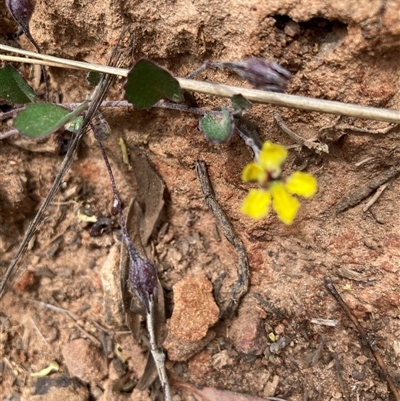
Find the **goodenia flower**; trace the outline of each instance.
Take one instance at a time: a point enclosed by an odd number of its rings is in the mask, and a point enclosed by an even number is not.
[[[274,144],[270,141],[266,141],[263,146],[256,162],[249,163],[244,169],[242,173],[242,182],[257,181],[261,184],[263,184],[270,174],[272,179],[279,177],[281,170],[281,166],[286,159],[288,153],[286,149],[280,145]]]
[[[268,214],[270,205],[272,202],[272,207],[282,222],[288,225],[292,224],[300,206],[299,200],[292,195],[296,195],[308,198],[312,197],[317,191],[317,183],[315,177],[307,173],[296,171],[289,176],[286,180],[280,179],[281,171],[281,166],[287,157],[287,150],[281,146],[268,141],[264,144],[256,162],[249,163],[244,169],[242,175],[242,181],[247,182],[251,181],[258,182],[262,188],[256,189],[251,189],[248,195],[244,200],[241,209],[243,213],[255,219],[259,219],[263,218]]]

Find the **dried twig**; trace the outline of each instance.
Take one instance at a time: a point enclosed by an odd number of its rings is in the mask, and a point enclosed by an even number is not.
[[[396,165],[391,167],[382,173],[378,176],[369,181],[365,186],[353,192],[350,196],[342,198],[339,202],[336,208],[336,214],[341,213],[359,204],[362,200],[369,196],[372,192],[380,187],[387,182],[396,178],[400,173],[400,165]]]
[[[383,375],[387,382],[396,400],[396,401],[400,401],[400,394],[386,366],[380,353],[379,352],[378,347],[372,335],[367,333],[365,329],[362,327],[353,314],[350,309],[342,298],[337,291],[330,277],[325,277],[324,282],[325,287],[328,291],[335,299],[339,304],[353,323],[362,339],[362,340],[366,342],[372,353],[377,363],[381,370]]]
[[[268,301],[260,296],[258,293],[254,293],[253,295],[259,302],[265,306],[271,311],[273,312],[278,319],[282,320],[286,318],[284,314],[282,313],[276,308]]]
[[[375,203],[389,184],[389,182],[387,182],[379,187],[375,193],[363,208],[363,212],[364,212],[368,211],[371,206]]]
[[[342,375],[342,367],[341,367],[339,359],[336,353],[332,353],[333,358],[335,363],[336,373],[337,378],[340,386],[343,398],[345,401],[349,401],[349,398],[346,391]]]
[[[308,140],[303,138],[293,131],[284,123],[280,114],[274,111],[273,116],[276,123],[281,130],[288,135],[296,142],[302,146],[304,146],[311,150],[312,150],[319,154],[324,153],[329,153],[328,145],[322,143],[317,139]]]
[[[217,202],[207,171],[205,163],[201,161],[196,161],[195,166],[198,179],[200,183],[203,195],[208,206],[213,213],[219,226],[227,239],[233,246],[238,254],[238,264],[237,266],[238,278],[231,292],[230,297],[226,300],[221,308],[220,317],[225,315],[230,316],[236,311],[240,299],[247,293],[249,285],[249,267],[246,250],[242,242],[233,229],[225,213]]]
[[[82,317],[69,310],[52,305],[44,302],[33,300],[30,301],[30,302],[54,311],[65,314],[67,316],[73,321],[78,329],[95,345],[99,347],[101,346],[101,342],[95,337],[93,336],[83,328],[82,328],[78,322]]]
[[[240,93],[247,99],[253,102],[288,107],[360,118],[400,123],[400,112],[393,110],[374,108],[328,100],[316,99],[286,94],[237,87],[216,83],[207,82],[181,78],[177,78],[181,88],[191,91],[213,95],[221,97],[231,97]],[[35,53],[0,44],[0,50],[26,55],[32,58],[27,59],[17,59],[21,62],[42,64],[47,66],[47,62],[56,63],[60,68],[73,67],[89,71],[96,71],[126,77],[129,71],[128,69],[124,69],[59,58]],[[5,56],[0,54],[0,60],[11,60],[11,56]]]

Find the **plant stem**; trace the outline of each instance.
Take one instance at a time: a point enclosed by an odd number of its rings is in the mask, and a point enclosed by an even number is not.
[[[199,81],[182,78],[177,79],[182,89],[202,93],[223,97],[231,97],[236,94],[241,94],[247,99],[255,103],[270,104],[280,106],[341,115],[359,118],[383,121],[396,123],[400,123],[400,111],[384,109],[363,106],[335,101],[310,98],[292,95],[238,87],[216,83]],[[56,66],[64,68],[70,67],[84,70],[101,72],[109,74],[127,77],[130,70],[94,64],[79,61],[69,60],[27,51],[0,44],[0,50],[22,54],[32,57],[34,59],[24,59],[18,58],[18,62],[35,63]],[[0,55],[0,60],[15,60],[8,56]]]

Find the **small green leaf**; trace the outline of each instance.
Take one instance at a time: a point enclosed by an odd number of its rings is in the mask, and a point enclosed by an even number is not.
[[[169,99],[173,101],[183,101],[183,95],[179,83],[170,73],[153,62],[145,59],[140,59],[133,67],[128,74],[127,81],[125,85],[125,99],[129,101],[137,109],[149,109],[161,99]]]
[[[79,116],[73,119],[65,125],[65,128],[70,131],[74,133],[77,133],[81,127],[83,122],[83,116]]]
[[[72,112],[60,106],[46,103],[37,103],[29,105],[17,115],[14,124],[15,128],[23,135],[33,138],[42,138],[54,132],[58,129],[72,120],[85,110],[89,101],[85,101],[77,108]]]
[[[91,71],[87,74],[86,78],[89,84],[93,87],[97,86],[102,76],[103,75],[99,72],[95,71]]]
[[[234,131],[234,121],[232,115],[226,107],[223,107],[220,115],[210,114],[212,113],[206,114],[200,118],[199,125],[199,129],[205,136],[209,140],[214,143],[219,144],[228,141],[231,137]]]
[[[14,67],[9,65],[3,68],[0,68],[0,98],[1,98],[11,103],[16,103],[21,104],[34,102],[36,99],[36,95],[33,90],[22,77]]]
[[[231,105],[235,111],[237,111],[241,112],[245,110],[248,110],[252,108],[252,103],[245,98],[240,94],[239,94],[232,96],[230,99]]]

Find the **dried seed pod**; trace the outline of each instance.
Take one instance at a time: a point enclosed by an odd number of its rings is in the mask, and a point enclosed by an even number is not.
[[[35,3],[31,0],[6,0],[6,5],[9,11],[13,17],[16,21],[21,27],[26,36],[30,39],[31,37],[29,29],[29,23],[34,11]]]
[[[232,69],[239,75],[246,80],[256,88],[266,90],[277,92],[284,92],[288,82],[291,78],[291,73],[277,63],[260,58],[254,57],[238,62],[221,63],[226,68]]]
[[[158,281],[155,266],[148,260],[141,257],[135,249],[133,257],[128,245],[128,252],[130,257],[129,276],[129,283],[132,289],[147,310],[147,312],[150,312],[150,296],[153,295],[153,299],[157,301]]]

